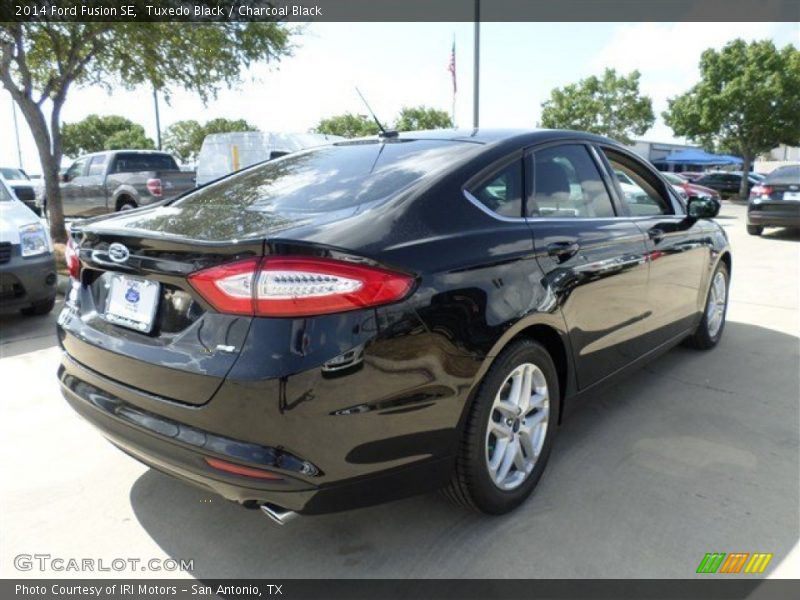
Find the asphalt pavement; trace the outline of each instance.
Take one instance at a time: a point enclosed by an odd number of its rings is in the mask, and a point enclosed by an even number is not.
[[[109,445],[62,401],[55,376],[59,355],[53,331],[58,309],[46,317],[0,317],[0,577],[253,577],[538,578],[691,577],[706,552],[767,552],[775,555],[765,574],[774,578],[800,575],[800,352],[800,233],[770,229],[761,239],[745,234],[744,207],[726,203],[719,220],[729,232],[734,250],[733,275],[727,326],[719,347],[707,353],[678,347],[613,388],[588,400],[564,423],[546,473],[532,498],[513,514],[493,519],[466,512],[436,494],[343,513],[297,519],[280,528],[257,511],[249,511],[146,468]],[[143,571],[139,567],[118,571],[17,570],[15,556],[35,553],[70,559],[192,559],[191,572]]]

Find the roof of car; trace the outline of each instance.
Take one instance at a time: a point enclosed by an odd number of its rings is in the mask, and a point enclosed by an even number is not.
[[[488,144],[515,141],[522,145],[547,141],[551,139],[563,139],[578,138],[619,145],[619,142],[598,135],[580,131],[551,129],[535,129],[465,128],[456,128],[454,129],[441,129],[401,132],[396,139],[436,140],[468,142],[482,144]],[[361,139],[376,139],[373,137]],[[344,143],[351,141],[347,139]]]
[[[169,152],[157,150],[137,149],[120,149],[118,150],[106,150],[100,151],[84,154],[79,156],[79,158],[90,157],[97,155],[113,153],[112,154],[126,153],[135,154],[146,154],[167,155],[172,156]]]

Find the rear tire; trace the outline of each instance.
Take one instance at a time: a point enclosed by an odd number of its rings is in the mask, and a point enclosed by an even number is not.
[[[764,227],[763,226],[755,225],[748,225],[746,226],[747,232],[748,234],[756,236],[760,236],[763,232]]]
[[[686,345],[698,349],[705,350],[713,348],[719,341],[723,333],[726,317],[728,301],[729,282],[730,280],[728,267],[724,262],[720,262],[715,271],[711,281],[703,314],[702,319],[697,329],[686,341]]]
[[[21,313],[26,316],[39,316],[49,314],[55,306],[55,298],[51,298],[51,299],[36,303],[29,307],[22,309]]]
[[[560,397],[557,372],[549,354],[539,343],[527,339],[512,343],[497,358],[480,384],[468,413],[453,475],[445,493],[454,502],[477,511],[494,515],[504,514],[519,506],[532,492],[545,469],[557,430]]]

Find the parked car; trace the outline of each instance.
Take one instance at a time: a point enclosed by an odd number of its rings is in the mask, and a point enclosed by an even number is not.
[[[681,177],[688,181],[693,182],[706,174],[701,171],[685,171],[676,173],[676,174]]]
[[[748,205],[747,222],[747,231],[752,235],[761,235],[765,227],[779,227],[800,228],[800,164],[784,166],[772,171],[762,182],[751,189]]]
[[[743,174],[740,172],[715,171],[707,173],[702,177],[695,179],[692,183],[713,189],[720,193],[721,197],[738,196]],[[760,181],[759,177],[751,172],[748,176],[748,181],[747,188],[749,193],[750,189]]]
[[[296,151],[343,140],[340,136],[312,133],[244,132],[210,134],[205,137],[197,160],[197,184],[202,185],[216,179],[260,162],[274,159]]]
[[[0,167],[0,178],[4,179],[8,186],[17,198],[36,214],[39,215],[39,210],[36,204],[36,186],[23,169],[11,167]]]
[[[139,150],[118,150],[90,154],[77,158],[61,177],[61,192],[64,215],[71,217],[83,217],[136,208],[176,196],[195,187],[195,172],[181,171],[172,155],[162,152]]]
[[[0,177],[0,312],[4,313],[20,311],[25,315],[42,315],[50,312],[54,306],[56,295],[56,270],[52,244],[49,233],[37,215],[23,203],[17,199],[4,181]]]
[[[721,200],[720,194],[716,190],[690,182],[680,177],[678,174],[670,172],[661,172],[661,175],[671,184],[676,188],[682,190],[685,198],[693,196],[706,197],[710,197],[720,206]]]
[[[66,401],[121,449],[147,464],[284,521],[295,512],[310,514],[347,509],[444,487],[457,502],[486,513],[503,514],[522,503],[542,476],[561,418],[591,391],[684,341],[704,350],[718,343],[724,328],[731,255],[724,229],[711,220],[718,208],[706,198],[691,198],[686,209],[655,168],[621,145],[597,135],[555,130],[521,131],[420,132],[342,142],[285,156],[244,170],[158,207],[89,220],[72,228],[70,271],[76,283],[59,318],[58,337],[65,352],[58,374]],[[619,169],[647,194],[646,202],[628,203],[614,175]]]

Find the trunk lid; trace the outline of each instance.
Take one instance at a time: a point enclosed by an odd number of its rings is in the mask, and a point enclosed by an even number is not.
[[[243,258],[262,255],[262,241],[223,244],[191,239],[166,239],[153,230],[148,237],[143,231],[129,233],[96,224],[75,229],[80,240],[81,282],[69,295],[66,309],[60,318],[62,344],[70,356],[87,367],[113,380],[169,400],[198,405],[210,400],[241,352],[251,321],[249,316],[219,314],[212,310],[192,288],[186,278],[192,271]],[[111,302],[115,287],[127,282],[153,282],[143,284],[154,289],[154,305],[151,328],[146,332],[122,323],[113,315]],[[121,246],[126,256],[120,261]]]

